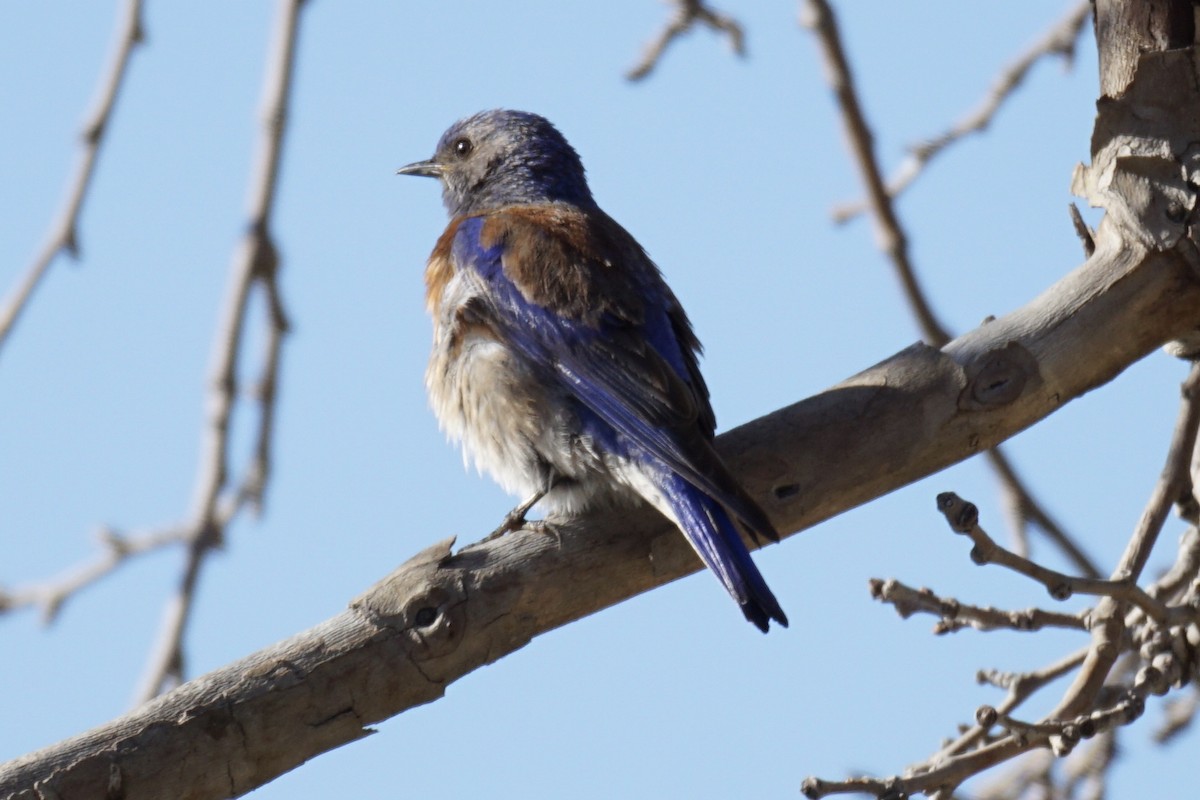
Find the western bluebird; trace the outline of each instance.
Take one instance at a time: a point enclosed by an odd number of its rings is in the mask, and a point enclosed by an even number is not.
[[[523,525],[524,513],[539,500],[550,515],[570,514],[640,496],[675,524],[740,606],[747,619],[765,632],[771,619],[786,627],[786,616],[752,560],[734,524],[735,519],[755,537],[780,538],[764,512],[731,475],[713,448],[715,419],[697,361],[701,348],[686,314],[641,245],[593,201],[579,156],[549,120],[527,112],[491,109],[457,122],[442,135],[433,158],[402,167],[398,173],[439,178],[450,221],[431,253],[425,273],[427,307],[433,319],[433,347],[425,379],[432,407],[448,437],[461,442],[465,456],[493,475],[507,491],[531,496],[507,518],[500,532]]]

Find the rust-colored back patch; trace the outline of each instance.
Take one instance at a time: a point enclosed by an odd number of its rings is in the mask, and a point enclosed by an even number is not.
[[[642,249],[624,229],[600,211],[587,212],[555,205],[513,207],[488,214],[481,229],[480,244],[487,249],[503,246],[502,266],[505,274],[530,302],[568,318],[582,320],[594,326],[605,313],[636,323],[642,320],[644,301],[634,282],[637,271],[627,268],[632,264],[655,270]],[[624,263],[624,269],[615,266]]]

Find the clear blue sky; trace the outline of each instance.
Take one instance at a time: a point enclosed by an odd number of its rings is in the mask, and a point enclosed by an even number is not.
[[[311,3],[305,12],[276,223],[283,256],[282,292],[295,326],[284,355],[275,474],[264,519],[242,521],[206,572],[187,646],[195,676],[324,620],[414,552],[451,533],[471,542],[493,527],[513,502],[487,479],[465,471],[426,407],[422,379],[430,331],[422,305],[421,267],[445,220],[435,185],[392,175],[397,166],[429,155],[441,131],[456,118],[496,105],[534,110],[554,120],[582,154],[598,201],[644,243],[684,302],[708,350],[703,365],[722,430],[814,393],[910,344],[919,336],[867,225],[833,226],[828,210],[860,194],[811,35],[796,25],[796,3],[722,3],[746,25],[749,57],[738,61],[715,35],[700,30],[676,43],[649,81],[632,86],[621,77],[668,14],[659,2]],[[1001,498],[984,465],[970,461],[759,553],[757,560],[793,622],[790,630],[759,636],[707,574],[688,578],[550,634],[450,687],[444,699],[380,725],[378,735],[321,757],[255,793],[256,798],[394,797],[796,797],[804,776],[896,771],[925,755],[998,692],[974,685],[976,668],[1035,669],[1084,642],[1080,634],[930,636],[931,618],[903,621],[868,598],[867,579],[892,576],[973,602],[1018,608],[1049,603],[1043,591],[997,568],[978,569],[935,511],[935,493],[950,489],[979,503],[986,527],[1003,534]],[[57,263],[0,359],[0,585],[51,576],[91,555],[98,524],[139,529],[180,520],[190,508],[212,335],[243,213],[274,2],[151,3],[146,14],[148,45],[137,53],[81,224],[82,261]],[[947,154],[899,204],[918,266],[944,319],[959,332],[1025,303],[1082,259],[1066,213],[1072,165],[1087,158],[1097,75],[1090,35],[1073,70],[1043,62],[990,131]],[[140,560],[71,602],[49,630],[30,612],[0,619],[0,761],[83,731],[125,711],[182,560],[175,551]],[[76,135],[111,43],[116,2],[71,4],[7,3],[0,7],[0,185],[0,291],[7,292],[41,241],[76,156]],[[1067,2],[839,4],[845,36],[885,165],[974,106],[999,70],[1066,9]],[[1049,506],[1107,567],[1118,556],[1162,464],[1184,366],[1157,354],[1015,440],[1009,450]],[[1160,751],[1145,744],[1160,708],[1151,702],[1146,720],[1127,733],[1111,797],[1166,796],[1195,775],[1180,746]],[[1179,528],[1169,529],[1154,563],[1164,564]]]

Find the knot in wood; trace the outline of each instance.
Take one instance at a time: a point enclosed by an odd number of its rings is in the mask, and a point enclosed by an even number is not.
[[[352,602],[351,607],[379,627],[399,635],[413,661],[422,661],[447,655],[457,649],[466,632],[466,593],[460,571],[448,565],[452,539],[427,548]]]
[[[959,407],[965,410],[992,410],[1006,406],[1016,401],[1034,377],[1038,376],[1037,362],[1031,353],[1017,342],[1010,342],[1003,347],[988,351],[965,367],[967,384],[959,396]]]
[[[451,586],[439,585],[427,585],[419,591],[404,598],[400,605],[389,608],[371,605],[367,596],[356,601],[356,607],[370,617],[374,623],[400,634],[406,649],[414,661],[423,661],[448,655],[457,649],[465,634],[465,596]]]

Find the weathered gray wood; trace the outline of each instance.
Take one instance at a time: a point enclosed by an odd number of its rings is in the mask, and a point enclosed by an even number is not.
[[[0,798],[215,798],[239,795],[327,750],[366,735],[365,726],[440,697],[448,683],[525,645],[532,637],[698,569],[699,564],[680,535],[646,509],[575,521],[561,528],[561,539],[524,532],[453,551],[450,539],[426,549],[355,601],[348,610],[314,628],[189,683],[118,720],[0,767]],[[1102,233],[1094,257],[1025,307],[966,334],[939,351],[918,344],[814,397],[749,423],[721,437],[721,450],[782,531],[795,532],[981,451],[1030,425],[1200,323],[1200,285],[1182,257],[1120,244]]]
[[[721,436],[720,446],[733,468],[782,530],[793,533],[986,449],[1052,413],[1166,342],[1188,338],[1200,325],[1200,289],[1190,223],[1196,208],[1191,140],[1200,126],[1195,53],[1177,51],[1142,55],[1134,70],[1125,68],[1120,100],[1104,99],[1093,140],[1093,164],[1077,171],[1075,188],[1108,211],[1091,258],[1026,306],[954,340],[940,351],[918,344],[814,397],[768,415]],[[429,547],[323,624],[196,680],[102,727],[0,766],[0,796],[67,800],[231,797],[244,793],[320,753],[368,734],[365,726],[440,697],[448,683],[523,646],[535,636],[700,568],[682,537],[651,512],[641,509],[573,521],[561,527],[561,538],[523,532],[454,551],[450,539]],[[804,346],[797,348],[796,369],[802,368]]]
[[[1133,79],[1140,56],[1144,53],[1187,47],[1193,44],[1195,29],[1194,10],[1189,0],[1095,0],[1096,35],[1100,60],[1100,84],[1102,96],[1113,98],[1121,96]]]

